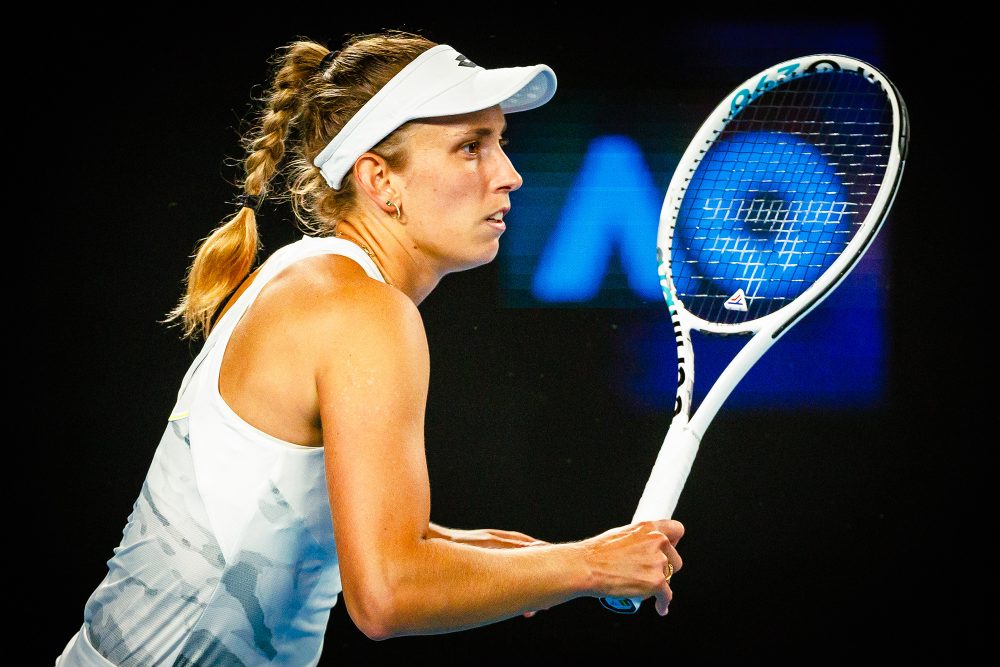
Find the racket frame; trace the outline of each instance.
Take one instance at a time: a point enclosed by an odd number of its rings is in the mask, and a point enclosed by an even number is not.
[[[671,517],[692,466],[703,435],[719,410],[744,375],[780,337],[827,298],[855,267],[881,229],[893,203],[903,171],[909,138],[909,122],[906,107],[896,87],[883,73],[869,63],[844,55],[823,53],[784,61],[747,79],[731,91],[706,119],[688,146],[672,176],[660,213],[656,256],[661,288],[673,323],[678,357],[678,384],[673,417],[632,520],[636,522]],[[691,314],[676,295],[670,269],[670,256],[673,234],[686,190],[700,163],[727,125],[759,96],[792,79],[820,75],[825,71],[854,71],[885,91],[892,110],[892,132],[889,156],[881,187],[865,218],[844,250],[813,284],[786,305],[762,317],[738,323],[713,323]],[[691,330],[720,335],[753,335],[720,375],[691,417],[694,382],[694,359]],[[636,613],[641,603],[641,598],[601,598],[603,606],[618,613]]]

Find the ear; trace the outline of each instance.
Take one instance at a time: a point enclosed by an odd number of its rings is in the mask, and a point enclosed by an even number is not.
[[[353,170],[354,179],[359,190],[371,201],[373,205],[389,214],[395,215],[396,209],[387,202],[396,200],[397,191],[392,184],[393,176],[392,172],[384,158],[372,152],[366,152],[356,160]]]

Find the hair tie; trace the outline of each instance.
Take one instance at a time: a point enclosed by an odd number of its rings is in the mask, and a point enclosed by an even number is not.
[[[258,209],[264,195],[255,195],[244,193],[237,196],[237,203],[240,209],[247,207],[252,209],[255,211]]]
[[[332,63],[339,53],[339,51],[330,51],[323,57],[320,63],[319,68],[320,72],[324,72]]]

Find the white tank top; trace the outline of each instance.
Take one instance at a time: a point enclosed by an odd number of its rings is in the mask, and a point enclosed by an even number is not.
[[[371,278],[385,282],[373,261],[355,243],[334,237],[306,237],[277,250],[262,266],[255,280],[218,322],[186,374],[141,491],[123,531],[123,539],[108,562],[109,573],[86,603],[83,630],[95,650],[115,665],[200,665],[229,666],[271,664],[313,666],[319,661],[330,611],[342,591],[321,447],[306,447],[279,440],[244,422],[223,400],[217,389],[222,358],[234,328],[270,279],[298,260],[321,254],[342,254],[359,263]],[[74,664],[71,656],[64,656],[66,666]]]

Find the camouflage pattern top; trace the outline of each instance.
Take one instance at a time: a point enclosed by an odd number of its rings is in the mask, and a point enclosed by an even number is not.
[[[342,254],[358,262],[373,279],[384,281],[373,261],[356,245],[345,239],[305,237],[276,251],[264,264],[256,280],[220,320],[186,374],[146,478],[123,532],[123,539],[108,562],[108,574],[86,603],[83,630],[93,647],[112,664],[124,666],[177,665],[249,666],[263,664],[309,666],[318,663],[330,611],[342,591],[321,447],[306,447],[282,441],[249,425],[227,406],[218,391],[219,368],[230,334],[268,280],[295,261],[320,254]],[[70,655],[64,664],[75,664]]]

